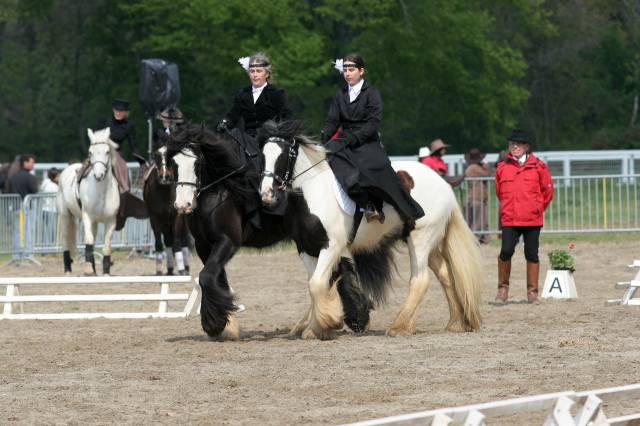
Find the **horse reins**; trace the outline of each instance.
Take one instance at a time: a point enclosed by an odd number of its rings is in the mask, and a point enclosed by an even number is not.
[[[180,185],[187,186],[192,186],[196,188],[195,198],[198,198],[200,194],[204,192],[215,185],[223,181],[231,176],[236,173],[243,170],[247,164],[245,164],[228,173],[220,178],[208,184],[201,188],[199,188],[197,183],[182,181],[177,181],[176,186]],[[200,160],[200,157],[194,155],[190,155],[183,152],[181,154],[195,159]],[[198,174],[201,175],[201,173]]]
[[[289,146],[289,150],[287,162],[287,168],[284,177],[281,177],[273,172],[265,171],[262,174],[263,176],[270,177],[281,185],[277,188],[284,191],[287,187],[291,187],[294,180],[315,167],[322,162],[327,160],[324,158],[315,163],[296,175],[291,177],[297,159],[299,147],[299,143],[294,137],[292,142],[288,142],[282,138],[278,137],[270,137],[267,142],[283,143]]]

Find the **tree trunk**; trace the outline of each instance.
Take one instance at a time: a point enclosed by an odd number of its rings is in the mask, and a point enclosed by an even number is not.
[[[632,112],[630,123],[630,127],[634,127],[636,123],[638,113],[639,103],[639,98],[637,93],[634,97],[633,107]]]

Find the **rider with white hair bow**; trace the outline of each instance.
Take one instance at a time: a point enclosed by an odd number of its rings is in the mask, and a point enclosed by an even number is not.
[[[216,127],[219,132],[237,127],[243,127],[244,131],[254,139],[258,130],[265,121],[272,120],[277,121],[291,119],[293,115],[289,107],[284,90],[271,83],[272,75],[272,65],[266,54],[259,52],[249,57],[240,58],[238,61],[247,72],[250,78],[251,85],[242,89],[236,94],[232,107]]]
[[[423,210],[403,187],[400,180],[393,169],[379,137],[379,130],[382,118],[382,102],[379,92],[364,79],[365,69],[364,59],[359,55],[354,53],[336,61],[336,68],[342,73],[346,83],[343,88],[338,90],[331,104],[322,134],[323,143],[330,152],[329,163],[338,181],[349,196],[363,210],[368,221],[376,219],[382,223],[385,219],[382,209],[383,201],[393,205],[410,229],[414,221],[424,215]]]
[[[236,94],[231,108],[222,120],[218,123],[216,130],[220,133],[227,132],[241,145],[258,174],[262,172],[264,167],[261,152],[262,147],[257,140],[258,131],[264,123],[270,120],[280,121],[293,119],[293,114],[288,104],[284,90],[272,84],[272,67],[270,59],[262,52],[257,52],[251,56],[240,58],[238,61],[248,74],[252,85],[243,88]],[[248,213],[248,215],[257,228],[261,227],[257,210],[260,205],[258,195],[256,209]],[[284,214],[285,203],[280,203],[279,205],[268,210],[274,214]],[[260,181],[255,181],[255,186],[257,190]]]

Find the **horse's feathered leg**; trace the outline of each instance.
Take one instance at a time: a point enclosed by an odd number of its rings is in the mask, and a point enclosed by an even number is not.
[[[453,331],[464,331],[464,328],[460,328],[464,324],[462,321],[462,307],[453,287],[450,274],[445,260],[439,250],[434,250],[429,257],[429,266],[433,271],[437,278],[440,282],[444,290],[449,307],[450,317],[447,327],[448,330]]]
[[[292,329],[289,334],[290,336],[301,337],[304,330],[308,327],[311,314],[311,307],[310,307],[304,317],[299,321],[296,324]],[[305,253],[300,253],[300,257],[307,271],[308,279],[310,279],[314,272],[318,261],[318,258],[309,255]]]
[[[95,233],[94,229],[98,226],[92,222],[91,218],[87,212],[83,210],[82,213],[82,218],[84,230],[85,256],[84,275],[96,275],[95,264],[95,260],[93,251],[95,242]]]
[[[417,311],[429,287],[429,276],[427,260],[429,252],[432,246],[430,237],[426,234],[418,235],[415,230],[407,240],[409,252],[411,273],[409,294],[406,299],[393,323],[386,333],[388,336],[407,335],[415,334],[416,329],[417,315]]]
[[[61,219],[60,223],[63,231],[64,253],[63,252],[64,272],[70,274],[72,271],[72,257],[75,251],[76,239],[76,222],[74,217],[67,212],[60,214]]]
[[[104,238],[103,257],[103,275],[110,275],[110,268],[112,264],[111,259],[111,244],[113,236],[116,226],[116,217],[112,217],[104,222],[105,230]]]
[[[224,272],[224,266],[233,255],[238,248],[232,242],[230,238],[225,235],[219,235],[216,242],[212,247],[208,257],[199,276],[200,285],[202,289],[201,312],[201,323],[204,330],[211,337],[219,337],[229,322],[229,317],[236,309],[232,295],[228,286]]]
[[[154,214],[150,214],[150,223],[154,237],[155,242],[156,264],[156,275],[162,275],[162,253],[164,250],[164,248],[160,226],[156,217]]]
[[[306,339],[317,338],[324,340],[332,338],[332,330],[341,328],[343,324],[343,310],[341,301],[337,290],[337,286],[331,285],[330,278],[342,251],[343,247],[339,246],[335,241],[330,241],[328,248],[321,250],[315,270],[309,282],[310,292],[312,299],[312,305],[311,316],[309,326],[303,333],[302,337]]]

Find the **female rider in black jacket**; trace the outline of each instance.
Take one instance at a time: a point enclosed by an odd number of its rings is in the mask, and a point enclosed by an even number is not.
[[[357,54],[350,54],[343,57],[342,70],[346,85],[337,92],[330,107],[323,133],[323,141],[331,152],[329,156],[329,163],[337,179],[347,193],[359,207],[365,209],[366,220],[378,219],[381,223],[385,220],[381,205],[385,201],[394,206],[403,220],[408,223],[425,215],[422,209],[404,189],[392,166],[379,138],[379,129],[382,118],[382,102],[379,92],[364,79],[365,65],[361,56]]]

